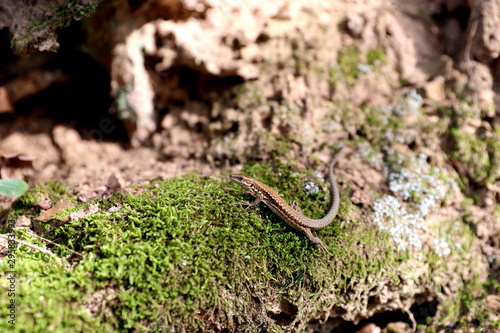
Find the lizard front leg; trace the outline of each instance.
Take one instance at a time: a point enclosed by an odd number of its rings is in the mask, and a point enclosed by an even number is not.
[[[244,208],[247,209],[249,209],[256,206],[258,204],[263,200],[263,195],[257,195],[256,199],[251,203],[243,201],[244,202],[240,202],[240,204],[245,205],[247,205],[248,206]]]

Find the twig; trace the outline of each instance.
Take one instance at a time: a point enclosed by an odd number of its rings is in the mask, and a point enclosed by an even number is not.
[[[25,241],[14,238],[9,238],[8,236],[1,234],[0,233],[0,238],[2,238],[8,240],[13,240],[17,242],[22,245],[25,245],[31,248],[35,249],[52,257],[53,257],[60,266],[63,267],[62,262],[61,264],[60,258],[56,257],[55,254],[48,250],[42,248],[38,246],[31,243],[25,242]]]
[[[59,247],[62,245],[49,240],[35,234],[32,234],[36,237],[43,240],[44,241],[57,246]],[[83,257],[83,254],[80,253],[75,251],[68,248],[65,249],[68,250],[70,252],[80,256]]]

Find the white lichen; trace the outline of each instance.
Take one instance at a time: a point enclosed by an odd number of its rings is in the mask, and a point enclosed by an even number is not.
[[[309,181],[307,182],[306,182],[303,188],[304,192],[308,194],[315,194],[319,193],[319,189],[318,185],[313,182]]]
[[[357,69],[361,72],[365,74],[372,72],[373,68],[371,65],[361,63],[357,65]]]
[[[380,170],[383,169],[384,164],[380,154],[377,153],[368,142],[362,142],[358,144],[358,154],[361,159],[370,163],[371,165]]]
[[[388,232],[391,236],[399,250],[406,250],[412,247],[418,249],[422,248],[422,242],[420,239],[418,230],[423,227],[423,219],[422,219],[415,215],[407,213],[405,208],[397,198],[391,195],[387,195],[382,198],[375,201],[373,208],[374,212],[372,218],[379,228],[379,230]]]
[[[396,105],[392,109],[392,113],[397,116],[402,117],[410,116],[411,115],[418,114],[418,111],[422,104],[423,98],[417,93],[415,89],[411,89],[404,97],[399,99]]]
[[[445,171],[427,164],[427,155],[421,154],[417,158],[405,156],[388,149],[391,153],[391,166],[387,167],[387,176],[389,180],[389,188],[393,195],[387,195],[375,201],[373,208],[373,220],[378,226],[379,230],[388,232],[391,236],[399,250],[421,249],[423,245],[422,235],[435,234],[432,246],[436,254],[443,256],[449,255],[451,251],[448,241],[443,237],[439,237],[436,232],[428,229],[425,222],[425,218],[435,211],[442,203],[447,193],[454,191],[457,187],[456,183],[447,176]]]

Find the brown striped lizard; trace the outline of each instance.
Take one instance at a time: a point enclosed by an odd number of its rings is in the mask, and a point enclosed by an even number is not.
[[[270,209],[284,220],[288,224],[292,227],[304,233],[311,242],[316,244],[323,250],[327,251],[321,239],[312,234],[310,230],[316,230],[324,228],[331,223],[337,214],[340,202],[340,198],[338,188],[333,172],[333,168],[337,160],[338,153],[329,165],[329,180],[332,188],[331,192],[332,200],[331,207],[327,214],[322,219],[312,219],[304,215],[296,204],[289,205],[284,200],[276,191],[265,184],[255,179],[245,175],[239,174],[234,174],[230,176],[231,180],[244,187],[252,196],[256,197],[255,201],[251,203],[246,202],[242,203],[247,205],[246,209],[253,207],[262,202],[267,205]]]

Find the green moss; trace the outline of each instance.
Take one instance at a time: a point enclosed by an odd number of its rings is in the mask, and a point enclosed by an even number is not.
[[[383,49],[377,48],[368,51],[366,57],[367,63],[372,66],[385,65],[387,64],[387,59],[385,55],[382,50]]]
[[[93,319],[89,315],[86,310],[82,308],[79,302],[84,298],[85,293],[81,286],[91,286],[91,281],[88,275],[83,271],[73,271],[69,274],[65,269],[55,263],[53,258],[35,249],[22,245],[16,251],[13,259],[6,258],[0,263],[1,281],[10,281],[9,284],[2,283],[1,288],[5,297],[0,297],[0,315],[5,319],[0,322],[0,331],[7,332],[43,332],[49,330],[56,332],[65,332],[69,331],[76,332],[95,331],[110,332],[110,326]],[[44,244],[39,240],[21,229],[17,231],[18,237],[43,248]],[[9,317],[11,311],[8,307],[12,301],[16,305],[15,318]],[[15,326],[7,320],[15,320]],[[6,280],[13,276],[13,280]]]
[[[469,106],[465,107],[458,108],[451,106],[444,106],[446,107],[441,107],[437,109],[438,114],[441,119],[445,119],[450,118],[452,119],[454,123],[454,127],[456,127],[458,123],[459,122],[464,120],[468,118],[475,118],[476,116],[475,112],[472,107]]]
[[[442,329],[448,326],[451,321],[460,326],[460,318],[465,314],[469,316],[473,316],[477,319],[481,318],[484,319],[487,312],[484,305],[484,301],[477,301],[484,298],[483,277],[476,273],[468,273],[466,278],[459,275],[451,275],[446,270],[452,270],[458,272],[461,270],[461,265],[468,268],[466,271],[479,264],[481,259],[470,255],[473,251],[471,248],[476,240],[475,232],[464,221],[451,220],[441,221],[439,225],[432,228],[439,233],[439,240],[445,240],[450,246],[450,253],[444,257],[433,251],[429,251],[426,255],[426,262],[429,266],[428,270],[432,272],[432,281],[442,280],[442,287],[453,291],[448,297],[440,299],[437,311],[439,316],[432,319],[433,324],[428,332],[436,331],[436,326]],[[440,292],[438,283],[435,292]]]
[[[328,78],[328,71],[324,68],[326,67],[316,64],[312,64],[311,67],[310,71],[320,80],[322,81]]]
[[[33,12],[25,14],[30,17],[27,27],[21,35],[11,40],[11,46],[17,53],[22,54],[42,41],[52,39],[56,44],[56,37],[54,33],[57,29],[67,27],[74,20],[80,20],[92,14],[103,0],[84,4],[80,1],[73,1],[61,2],[53,1],[52,5],[45,7],[45,11],[38,13]]]
[[[386,146],[392,146],[395,141],[400,141],[407,140],[408,134],[408,127],[401,118],[391,112],[391,108],[376,107],[366,104],[359,107],[354,107],[346,103],[343,103],[338,107],[341,111],[341,120],[345,127],[351,128],[355,128],[356,132],[359,136],[358,141],[366,140],[375,146],[385,145]]]
[[[451,153],[454,158],[466,165],[467,174],[461,174],[463,182],[467,184],[470,180],[476,183],[481,183],[490,184],[500,177],[500,132],[496,130],[493,137],[483,138],[471,135],[460,129],[456,128],[451,128],[450,134],[453,141],[453,145]]]
[[[19,198],[18,205],[17,207],[22,208],[26,208],[31,207],[35,205],[39,202],[45,199],[52,201],[56,201],[61,199],[65,196],[67,188],[60,182],[55,180],[50,180],[42,184],[38,185],[31,189],[27,191],[24,195]]]
[[[133,106],[129,104],[128,99],[128,95],[133,89],[133,82],[127,82],[121,86],[116,95],[115,102],[117,113],[120,119],[129,120],[133,119],[134,115],[134,111]]]
[[[354,84],[355,81],[363,71],[360,65],[361,65],[370,71],[382,65],[387,64],[387,60],[382,50],[377,48],[370,50],[365,54],[361,54],[357,47],[354,45],[348,45],[343,47],[338,51],[337,58],[337,65],[328,69],[328,73],[330,78],[330,87],[335,88],[337,84],[341,82],[349,84]],[[313,66],[313,72],[317,74],[318,77],[323,77],[323,71],[316,69],[316,71]]]
[[[11,220],[16,220],[20,215],[24,215],[28,217],[37,217],[41,209],[41,208],[36,205],[43,200],[48,200],[51,202],[56,202],[64,198],[71,199],[67,192],[67,188],[60,182],[55,180],[51,180],[41,184],[40,184],[29,190],[24,194],[12,205],[12,209],[7,213],[7,218]]]
[[[330,78],[330,85],[334,90],[339,82],[352,82],[358,76],[359,72],[357,66],[360,62],[360,54],[356,47],[351,45],[352,46],[346,46],[339,51],[337,57],[337,65],[328,69],[328,73]]]
[[[47,220],[33,222],[38,227],[38,232],[42,233],[42,236],[49,238],[53,237],[53,233],[63,224],[70,219],[70,215],[80,210],[84,210],[88,208],[89,203],[75,204],[68,202],[69,207],[63,209],[51,215]]]
[[[344,78],[353,79],[357,78],[359,73],[358,64],[361,63],[361,58],[359,50],[355,46],[351,45],[352,46],[347,46],[341,49],[338,53],[338,65]]]
[[[103,200],[100,206],[118,207],[114,213],[99,213],[63,225],[56,230],[54,240],[66,247],[85,254],[83,259],[72,267],[62,271],[49,257],[32,250],[18,256],[19,281],[26,281],[36,276],[36,283],[24,284],[18,304],[31,304],[20,308],[16,319],[37,330],[43,330],[50,323],[58,333],[76,322],[73,331],[102,331],[173,327],[190,331],[205,328],[208,322],[222,323],[230,329],[261,321],[265,327],[271,327],[267,312],[273,310],[260,307],[268,299],[284,299],[298,306],[298,322],[305,322],[328,306],[345,302],[338,291],[353,292],[367,287],[359,281],[399,280],[396,267],[407,256],[396,253],[384,236],[372,229],[360,227],[354,221],[345,229],[340,229],[340,220],[352,209],[345,198],[342,202],[339,217],[332,225],[315,233],[325,242],[332,255],[321,252],[300,233],[291,228],[262,204],[248,211],[236,202],[246,198],[240,188],[215,180],[191,176],[156,183],[149,191],[138,197],[115,197],[113,201]],[[275,163],[273,168],[257,164],[246,167],[245,172],[255,176],[277,188],[288,201],[297,200],[304,213],[312,217],[322,217],[329,206],[330,198],[328,185],[321,183],[310,173],[295,173],[296,168],[290,164]],[[90,318],[82,308],[100,290],[110,297],[97,319]],[[320,188],[316,194],[302,190],[306,182],[313,182]],[[371,251],[370,260],[357,250],[360,242]],[[54,252],[59,256],[68,254],[63,248]]]
[[[480,276],[476,274],[462,285],[458,294],[458,299],[447,299],[440,303],[439,307],[440,317],[440,321],[438,328],[443,329],[449,325],[450,321],[454,321],[456,329],[469,329],[471,325],[470,317],[474,317],[474,321],[472,321],[473,327],[485,330],[496,328],[498,324],[490,320],[490,315],[494,315],[494,312],[486,307],[484,288]]]
[[[461,107],[448,107],[439,109],[440,122],[436,125],[440,127],[440,133],[446,135],[445,145],[444,146],[455,165],[458,172],[463,189],[470,189],[469,184],[473,183],[480,186],[491,184],[500,179],[500,127],[495,124],[489,124],[481,119],[481,113],[475,108],[470,105],[466,105],[462,103]],[[480,196],[483,194],[471,193],[468,195],[475,196],[477,201],[481,201]]]
[[[264,91],[261,86],[255,83],[251,82],[247,82],[246,84],[238,85],[231,89],[232,92],[235,96],[235,102],[238,108],[242,110],[253,109],[270,104],[267,100],[266,95]]]

